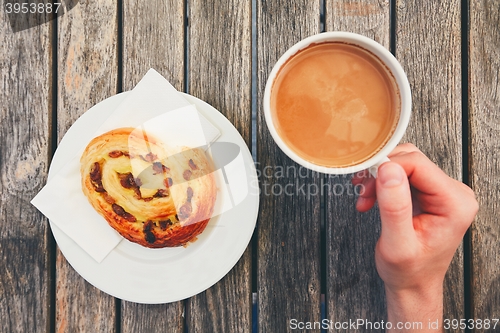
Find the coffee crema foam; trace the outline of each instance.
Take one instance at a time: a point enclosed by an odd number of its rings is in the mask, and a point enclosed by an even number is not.
[[[326,42],[318,44],[314,44],[300,51],[289,59],[280,70],[273,84],[271,92],[271,106],[273,121],[280,136],[291,149],[302,158],[314,164],[329,167],[347,167],[359,164],[369,159],[382,149],[394,132],[399,120],[401,104],[399,92],[393,76],[375,55],[357,46],[340,42]]]

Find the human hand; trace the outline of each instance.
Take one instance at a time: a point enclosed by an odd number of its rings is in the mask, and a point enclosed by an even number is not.
[[[381,235],[376,245],[375,256],[378,273],[385,283],[389,317],[414,316],[414,312],[423,311],[434,317],[439,314],[434,320],[442,318],[442,285],[445,274],[455,252],[478,210],[478,205],[473,192],[468,186],[449,177],[412,144],[401,144],[389,156],[391,160],[379,167],[377,179],[371,178],[367,172],[357,174],[352,181],[354,185],[363,183],[365,190],[358,199],[356,207],[360,212],[369,211],[378,200],[382,225]]]

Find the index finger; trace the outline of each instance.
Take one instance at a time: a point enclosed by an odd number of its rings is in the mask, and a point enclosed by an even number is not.
[[[403,152],[390,156],[391,161],[395,162],[401,165],[405,171],[412,186],[423,193],[434,195],[441,194],[444,188],[448,188],[451,184],[451,178],[435,164],[430,159],[417,149],[406,153]]]
[[[421,152],[414,144],[410,143],[402,143],[404,144],[400,144],[393,149],[393,151],[387,156],[390,158],[395,155],[412,152]]]

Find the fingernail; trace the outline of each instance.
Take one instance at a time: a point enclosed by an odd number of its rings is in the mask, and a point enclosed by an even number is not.
[[[378,176],[383,187],[389,188],[401,185],[405,176],[406,176],[402,168],[396,164],[392,163],[387,164],[383,165],[379,168]]]
[[[366,200],[364,197],[359,197],[356,204],[356,208],[359,212],[362,205],[363,205]]]

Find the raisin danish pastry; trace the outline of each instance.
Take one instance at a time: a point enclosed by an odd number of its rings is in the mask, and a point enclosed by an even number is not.
[[[110,225],[128,240],[150,248],[174,247],[184,245],[193,240],[205,229],[213,212],[217,191],[213,171],[213,165],[202,149],[187,149],[180,151],[175,151],[140,130],[132,128],[120,128],[106,133],[93,139],[86,148],[81,158],[82,189],[84,193],[95,210],[105,218]]]

